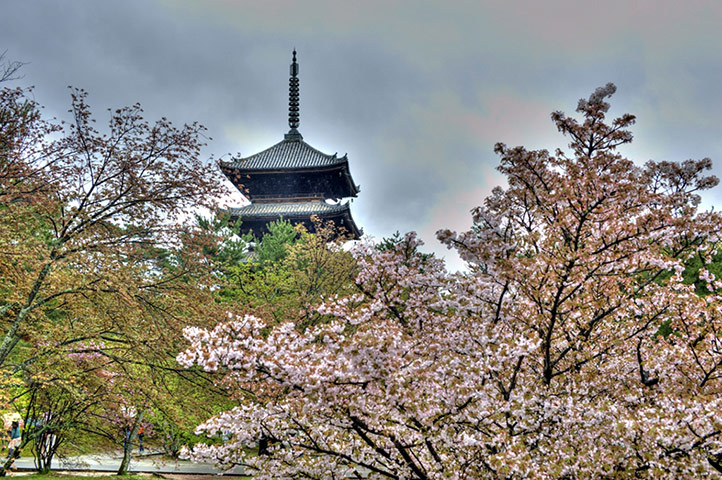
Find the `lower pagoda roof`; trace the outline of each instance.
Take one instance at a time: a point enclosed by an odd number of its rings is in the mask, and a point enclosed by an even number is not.
[[[231,221],[241,220],[241,234],[252,233],[259,236],[268,232],[266,225],[281,218],[295,224],[302,223],[311,232],[315,231],[313,222],[309,218],[314,215],[323,221],[333,221],[336,227],[344,229],[354,239],[358,239],[363,233],[356,225],[352,217],[348,203],[340,204],[332,204],[316,201],[314,202],[291,202],[269,203],[255,203],[242,207],[230,209]]]

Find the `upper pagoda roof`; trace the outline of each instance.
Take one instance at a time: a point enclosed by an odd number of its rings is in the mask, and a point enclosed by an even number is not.
[[[287,138],[269,148],[249,157],[236,159],[222,165],[227,168],[246,171],[248,170],[259,171],[295,169],[308,169],[330,167],[348,163],[347,156],[339,157],[335,154],[331,155],[322,152],[314,148],[302,140],[299,135]]]

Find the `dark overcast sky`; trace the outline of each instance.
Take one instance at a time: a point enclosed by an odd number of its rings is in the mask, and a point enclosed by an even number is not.
[[[165,115],[175,123],[198,121],[207,127],[212,140],[203,155],[253,154],[279,141],[287,130],[288,70],[292,48],[298,49],[301,89],[301,132],[308,143],[326,153],[348,153],[353,176],[362,191],[351,207],[357,223],[375,238],[416,229],[429,248],[448,259],[453,269],[461,262],[435,242],[434,232],[441,228],[466,229],[470,224],[469,212],[496,185],[503,184],[492,149],[496,141],[533,148],[562,148],[569,142],[558,135],[548,116],[554,109],[572,113],[578,100],[610,80],[619,87],[612,101],[612,112],[637,114],[634,144],[621,151],[637,162],[712,157],[718,176],[722,170],[722,2],[665,0],[592,2],[586,1],[364,1],[117,0],[3,0],[0,9],[0,52],[7,50],[6,58],[27,62],[19,84],[35,86],[34,96],[50,114],[62,118],[69,105],[68,85],[85,88],[100,123],[107,109],[141,102],[150,121]],[[705,208],[722,203],[720,188],[705,197]]]

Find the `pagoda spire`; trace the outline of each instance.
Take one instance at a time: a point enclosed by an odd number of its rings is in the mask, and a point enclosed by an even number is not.
[[[299,112],[299,77],[298,79],[299,66],[296,60],[296,51],[294,48],[293,53],[292,63],[290,66],[289,91],[289,118],[288,122],[290,128],[289,132],[285,136],[285,140],[301,140],[302,136],[297,129],[300,123]]]

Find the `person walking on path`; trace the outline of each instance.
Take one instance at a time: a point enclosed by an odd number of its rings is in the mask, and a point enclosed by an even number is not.
[[[10,440],[8,444],[8,457],[12,459],[13,461],[10,465],[11,470],[14,468],[13,464],[15,458],[19,456],[19,452],[17,450],[21,443],[21,433],[19,423],[18,421],[13,421],[9,432]]]
[[[139,453],[143,453],[144,452],[143,443],[145,432],[144,426],[141,424],[138,430],[137,435],[139,443]]]

